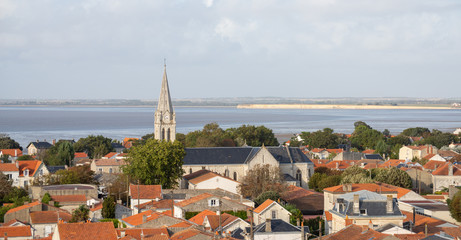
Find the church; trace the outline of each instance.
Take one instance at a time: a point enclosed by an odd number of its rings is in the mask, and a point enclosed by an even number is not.
[[[186,154],[183,166],[186,175],[200,170],[205,169],[218,173],[238,181],[246,174],[248,170],[258,164],[268,164],[279,167],[285,180],[290,184],[302,187],[308,189],[308,182],[310,178],[314,173],[314,165],[306,155],[298,148],[278,146],[278,147],[263,146],[259,147],[220,147],[198,148],[185,148]],[[165,65],[160,94],[157,108],[154,115],[154,134],[156,139],[167,141],[174,141],[176,133],[176,116],[173,107],[170,94],[166,70]]]

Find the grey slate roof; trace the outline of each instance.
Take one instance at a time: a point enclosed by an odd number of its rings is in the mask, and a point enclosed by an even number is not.
[[[66,166],[47,166],[47,168],[49,172],[54,174],[55,173],[59,170],[65,170],[66,168]]]
[[[381,155],[377,154],[365,154],[363,158],[366,159],[371,159],[380,160],[384,160]]]
[[[354,213],[353,208],[353,195],[358,194],[359,196],[359,210],[366,209],[366,216],[404,216],[399,209],[397,203],[396,199],[393,199],[393,213],[387,213],[386,208],[387,201],[386,197],[376,193],[365,190],[361,190],[361,191],[344,194],[337,198],[337,202],[340,203],[342,198],[345,205],[344,209],[337,209],[337,205],[331,210],[343,215],[352,216],[360,216],[360,213]]]
[[[282,232],[301,232],[301,229],[292,225],[292,224],[286,222],[280,219],[271,219],[271,232],[277,233],[277,232],[281,233]],[[260,233],[266,232],[266,222],[263,222],[255,227],[254,232],[255,233],[262,232]]]
[[[31,142],[27,147],[27,148],[31,145],[33,145],[35,148],[40,149],[48,149],[52,147],[52,144],[51,144],[47,142]]]
[[[183,160],[185,165],[196,165],[219,164],[243,164],[252,159],[261,148],[259,147],[217,147],[215,148],[185,148],[186,155]],[[281,163],[291,163],[290,154],[295,164],[296,163],[311,163],[308,157],[298,148],[289,148],[289,153],[285,147],[266,147],[269,152],[273,155],[275,159]]]

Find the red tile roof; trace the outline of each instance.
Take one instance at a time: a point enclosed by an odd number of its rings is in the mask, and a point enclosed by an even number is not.
[[[362,153],[367,154],[372,154],[376,151],[372,149],[368,149],[363,151],[362,152]]]
[[[4,238],[3,237],[7,234],[7,236],[12,238],[13,237],[19,238],[22,237],[32,237],[31,227],[29,226],[1,226],[0,229],[0,237]]]
[[[198,195],[189,199],[182,201],[174,204],[179,207],[184,207],[190,204],[192,204],[199,201],[206,199],[213,196],[212,194],[208,193],[205,193]]]
[[[443,195],[424,195],[421,197],[427,198],[425,199],[436,200],[445,200],[445,196]]]
[[[234,182],[238,182],[228,177],[223,176],[214,172],[209,172],[207,173],[206,173],[197,177],[188,180],[188,181],[193,184],[197,184],[204,181],[208,180],[215,177],[221,177],[230,180]]]
[[[428,234],[432,235],[433,234],[438,233],[440,232],[440,228],[435,227],[437,226],[446,223],[445,221],[440,220],[433,218],[417,214],[415,214],[415,221],[413,229],[413,232],[418,233],[424,233],[425,229],[425,225],[427,224]],[[413,214],[414,213],[401,210],[402,214],[403,214],[407,217],[406,218],[403,222],[409,221],[413,221]]]
[[[126,162],[124,160],[120,159],[117,159],[114,158],[110,159],[95,159],[94,162],[96,166],[119,166],[126,165]]]
[[[254,210],[255,213],[260,213],[266,209],[267,208],[274,203],[274,201],[270,199],[268,199],[256,208]]]
[[[116,153],[118,152],[111,152],[107,154],[103,157],[106,158],[110,158],[118,154]]]
[[[344,152],[344,150],[342,149],[326,149],[326,151],[328,151],[330,153],[334,153],[338,154]]]
[[[55,201],[62,203],[67,202],[86,202],[87,200],[85,195],[54,195],[50,197]]]
[[[33,207],[37,205],[41,204],[41,202],[38,201],[34,202],[20,206],[17,207],[9,210],[5,213],[8,214],[13,213],[18,211],[21,210]]]
[[[108,240],[117,240],[117,233],[112,222],[99,222],[97,223],[59,223],[57,227],[55,234],[59,233],[60,239],[67,239],[65,240],[77,239]]]
[[[20,149],[0,149],[0,152],[4,155],[9,155],[13,157],[17,157],[22,156],[23,153],[22,152]]]
[[[94,208],[90,208],[90,211],[95,212],[93,211],[97,211],[103,208],[103,204],[101,203],[99,203],[95,205]]]
[[[132,199],[138,199],[138,197],[141,199],[154,199],[158,198],[161,199],[162,197],[162,190],[161,185],[130,185],[130,195]],[[139,197],[138,194],[138,187],[139,189]]]
[[[352,224],[348,226],[337,232],[323,237],[322,239],[327,240],[341,240],[345,239],[352,240],[367,240],[371,239],[376,240],[381,240],[385,238],[389,235],[378,232],[372,229],[366,229],[364,232],[364,228],[362,226],[354,225],[356,224]]]
[[[349,164],[345,161],[335,160],[337,161],[332,161],[326,164],[326,167],[332,169],[345,169],[353,165]]]
[[[58,211],[35,211],[30,213],[31,223],[32,224],[38,224],[53,223],[57,223],[59,218],[66,222],[70,221],[72,217],[72,215],[66,212],[61,211],[60,210],[58,215]]]
[[[386,161],[379,166],[379,168],[386,168],[395,167],[399,165],[400,163],[404,163],[406,161],[404,160],[394,159],[390,159]]]
[[[156,212],[152,210],[148,210],[128,217],[121,220],[133,226],[137,226],[138,225],[143,224],[143,216],[146,216],[146,222],[153,220],[154,220],[163,216],[167,216],[160,213]]]
[[[221,226],[224,227],[225,227],[233,222],[238,219],[239,219],[238,217],[225,213],[224,212],[221,216]],[[204,218],[209,221],[208,222],[210,225],[211,229],[215,230],[216,229],[219,227],[219,215],[209,215]]]
[[[286,201],[288,201],[299,198],[312,195],[323,195],[322,193],[316,192],[312,190],[308,190],[303,188],[291,185],[289,186],[288,187],[286,191],[285,191],[281,194],[283,199]]]
[[[19,165],[19,176],[24,176],[23,173],[24,170],[28,169],[29,171],[29,176],[34,176],[36,172],[42,163],[42,161],[34,160],[26,160],[24,161],[18,161]]]
[[[203,211],[188,220],[199,225],[203,225],[204,220],[206,216],[211,215],[216,215],[216,213],[207,209]]]
[[[191,226],[193,226],[193,224],[187,221],[184,221],[170,226],[169,227],[173,228],[177,227],[178,228],[187,228]]]
[[[16,172],[20,170],[17,168],[15,163],[0,163],[0,171],[3,172]]]
[[[424,156],[423,155],[423,159],[428,160],[435,156],[437,154],[430,153],[432,154],[428,154]]]
[[[213,237],[213,234],[204,232],[202,232],[194,228],[189,228],[176,233],[172,235],[170,239],[173,240],[182,240],[191,238],[198,235],[204,235],[204,237],[202,238],[197,238],[200,239],[207,239]]]
[[[367,190],[372,192],[391,193],[397,193],[397,198],[399,198],[410,192],[410,191],[411,190],[383,183],[376,184],[378,183],[365,183],[361,184],[351,184],[352,186],[352,192],[354,192],[362,190]],[[345,193],[343,189],[343,185],[340,185],[332,187],[326,188],[323,190],[327,192],[338,193]]]
[[[450,175],[448,174],[449,166],[451,164],[453,167],[453,176],[460,176],[461,174],[461,170],[457,165],[453,164],[449,163],[448,162],[444,164],[436,170],[432,172],[432,175],[446,176]]]
[[[145,239],[158,235],[163,235],[169,237],[169,233],[167,229],[168,228],[162,227],[164,228],[134,228],[116,229],[117,233],[118,236],[121,237],[121,233],[124,232],[126,236],[130,236],[129,240],[133,238],[137,240],[141,240],[141,231],[143,234]]]
[[[74,158],[88,158],[88,155],[84,152],[75,152],[74,154]]]
[[[447,162],[442,161],[432,160],[428,161],[423,167],[425,169],[431,170],[435,170],[446,163]]]
[[[171,209],[173,205],[174,201],[171,199],[165,199],[163,200],[157,201],[153,200],[139,205],[135,205],[136,208],[145,209],[147,208],[152,209]]]

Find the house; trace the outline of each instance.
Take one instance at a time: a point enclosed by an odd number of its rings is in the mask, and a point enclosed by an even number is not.
[[[162,240],[161,236],[167,237],[164,239],[169,239],[170,235],[169,230],[165,227],[161,227],[163,228],[132,228],[116,229],[119,239],[132,239],[141,240],[142,238],[147,239],[157,239]]]
[[[194,223],[198,225],[203,225],[204,221],[206,216],[213,215],[217,215],[216,212],[206,209],[189,219],[189,221]]]
[[[12,181],[12,186],[17,187],[19,186],[19,163],[17,162],[15,163],[0,163],[0,172],[2,172],[8,179]]]
[[[434,192],[439,191],[443,189],[444,188],[448,188],[450,185],[459,186],[461,185],[461,167],[455,164],[450,163],[452,162],[447,162],[432,172],[433,193]]]
[[[53,145],[45,141],[42,142],[38,140],[35,142],[31,142],[27,147],[27,154],[30,155],[40,155],[44,154],[45,151],[53,146]]]
[[[220,230],[221,228],[221,232],[229,232],[234,231],[234,230],[239,228],[243,229],[247,227],[250,227],[250,224],[240,218],[226,213],[222,213],[221,215],[208,215],[204,217],[204,220],[202,225],[207,229],[208,229],[212,232],[215,232]]]
[[[350,164],[349,162],[341,160],[333,160],[326,164],[325,167],[336,170],[343,171],[349,167],[354,165],[355,164]]]
[[[361,226],[370,226],[371,229],[376,229],[384,225],[391,223],[401,227],[403,226],[403,220],[407,217],[401,213],[396,199],[391,195],[385,197],[380,194],[368,191],[369,190],[360,190],[362,191],[347,193],[342,195],[336,199],[336,202],[333,208],[328,211],[332,216],[331,226],[329,224],[327,231],[330,233],[335,233],[346,227],[351,223]]]
[[[24,161],[17,161],[19,169],[19,179],[18,177],[20,187],[27,188],[32,184],[35,179],[40,178],[44,175],[50,174],[43,162],[38,160],[26,160]]]
[[[135,185],[131,184],[129,189],[130,203],[131,209],[134,210],[134,206],[139,205],[143,203],[149,202],[153,200],[158,201],[162,199],[162,189],[161,185]],[[134,212],[132,213],[136,214],[139,212]]]
[[[130,149],[133,145],[133,141],[134,142],[138,140],[140,139],[138,138],[131,138],[125,137],[122,143],[122,144],[126,149]]]
[[[122,223],[126,224],[127,228],[156,228],[165,226],[169,226],[180,223],[184,221],[183,219],[176,218],[166,214],[156,212],[152,210],[149,210],[121,219]]]
[[[405,163],[405,160],[395,159],[390,159],[386,161],[379,166],[379,168],[389,168],[396,167],[400,164]]]
[[[9,222],[13,220],[17,220],[24,223],[30,223],[30,217],[29,213],[35,211],[56,211],[60,210],[60,209],[51,205],[50,205],[36,201],[37,202],[28,203],[24,203],[24,205],[13,208],[7,211],[4,216],[4,222]]]
[[[113,158],[109,158],[107,159],[96,159],[91,162],[90,169],[96,173],[96,174],[109,173],[107,174],[117,173],[121,173],[121,166],[126,165],[126,163],[123,159]]]
[[[207,170],[203,169],[188,175],[183,176],[185,183],[184,182],[185,188],[192,189],[214,189],[219,188],[233,193],[238,194],[238,186],[241,184],[235,180]]]
[[[399,153],[399,159],[403,159],[408,160],[419,159],[420,161],[424,157],[429,154],[437,154],[438,149],[434,146],[430,145],[423,145],[421,146],[404,146],[400,148]]]
[[[89,160],[89,157],[87,153],[83,152],[75,152],[74,155],[73,164],[76,165],[76,163],[80,161],[81,160]]]
[[[208,209],[214,211],[246,211],[249,207],[242,203],[232,200],[228,198],[216,196],[209,193],[204,193],[199,195],[183,201],[175,203],[173,212],[175,217],[180,218],[184,218],[187,212],[199,212]]]
[[[247,171],[257,165],[263,165],[267,164],[280,168],[282,174],[288,174],[299,181],[298,185],[304,188],[308,188],[308,182],[310,177],[314,172],[314,165],[306,155],[299,148],[285,147],[269,147],[264,146],[260,147],[227,147],[205,148],[185,148],[186,154],[184,160],[183,168],[186,173],[192,173],[204,169],[221,174],[226,177],[229,177],[237,181],[246,175]]]
[[[103,240],[117,240],[118,238],[117,233],[112,222],[99,222],[97,223],[58,223],[56,230],[52,236],[52,240],[82,239]]]
[[[51,197],[54,202],[58,202],[61,207],[59,208],[67,210],[71,212],[78,208],[78,207],[82,205],[86,205],[87,201],[87,199],[85,195],[51,195]]]
[[[102,159],[126,159],[127,155],[126,153],[116,152],[111,152],[102,157]]]
[[[418,214],[435,218],[449,222],[457,224],[457,221],[451,217],[448,206],[447,204],[436,200],[425,199],[425,200],[414,201],[411,200],[399,201],[400,208],[405,211],[412,212],[414,208],[416,214]]]
[[[266,221],[256,226],[253,231],[254,237],[255,240],[267,240],[288,239],[306,239],[308,231],[303,227],[297,227],[291,224],[280,219],[267,219]],[[250,232],[248,228],[246,228],[247,234]]]
[[[372,229],[365,229],[361,226],[356,225],[349,221],[347,226],[344,228],[336,232],[323,237],[321,238],[324,240],[330,240],[349,239],[353,236],[353,240],[371,240],[369,239],[378,240],[382,240],[386,239],[391,240],[397,240],[397,238],[388,238],[389,235],[382,233],[379,232]]]
[[[425,199],[413,191],[411,190],[395,186],[389,184],[379,183],[366,183],[362,184],[347,184],[330,187],[324,189],[324,210],[326,211],[332,209],[338,197],[343,194],[353,192],[357,192],[362,190],[366,190],[378,193],[385,197],[388,195],[392,195],[392,197],[401,200],[425,200]]]
[[[265,200],[261,205],[254,209],[254,224],[258,225],[266,221],[266,219],[280,219],[286,222],[290,222],[290,219],[291,213],[278,203],[270,199]]]
[[[287,203],[295,205],[302,213],[304,215],[320,215],[323,213],[324,203],[324,194],[312,190],[308,190],[300,187],[293,186],[289,186],[286,191],[281,193],[281,200]]]
[[[30,224],[34,230],[34,238],[43,237],[48,237],[51,233],[55,232],[57,225],[59,220],[66,222],[68,222],[72,219],[72,215],[65,211],[34,211],[30,213]]]
[[[0,158],[2,158],[4,156],[8,155],[8,160],[11,162],[15,160],[17,160],[17,158],[23,155],[21,149],[0,149]]]
[[[116,142],[112,142],[111,145],[114,150],[118,153],[122,153],[125,149],[125,147],[121,144]]]
[[[84,195],[88,199],[98,199],[98,188],[96,185],[86,184],[62,184],[64,185],[59,185],[37,186],[31,186],[30,190],[31,190],[33,200],[34,199],[40,199],[48,192],[51,196],[66,195]]]
[[[3,239],[14,240],[18,240],[33,239],[32,231],[31,226],[26,225],[28,226],[0,226],[0,237],[3,237]]]
[[[96,222],[103,218],[102,215],[102,210],[103,206],[102,202],[97,204],[92,204],[90,208],[89,216],[91,220],[91,221]],[[115,217],[116,219],[120,219],[128,217],[132,215],[132,210],[116,202],[115,207]]]
[[[363,154],[359,152],[342,152],[337,155],[337,156],[333,158],[333,160],[337,160],[341,161],[346,160],[354,160],[358,161],[363,159]]]

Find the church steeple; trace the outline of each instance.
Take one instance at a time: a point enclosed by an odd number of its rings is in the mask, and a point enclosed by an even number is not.
[[[155,130],[154,132],[155,138],[159,140],[174,141],[176,133],[176,126],[175,115],[172,103],[169,89],[167,76],[166,69],[166,63],[164,66],[164,72],[163,76],[161,89],[157,108],[155,112],[155,121],[154,126]]]

